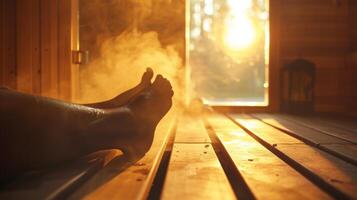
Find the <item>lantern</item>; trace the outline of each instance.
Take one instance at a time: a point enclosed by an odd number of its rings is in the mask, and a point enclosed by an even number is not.
[[[315,72],[315,65],[311,62],[307,60],[303,59],[297,59],[285,65],[282,70],[282,98],[281,105],[282,111],[297,114],[309,114],[313,112],[314,102],[314,94]]]

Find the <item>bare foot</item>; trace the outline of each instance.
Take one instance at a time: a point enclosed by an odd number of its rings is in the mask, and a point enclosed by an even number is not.
[[[143,156],[149,149],[152,143],[156,127],[159,122],[169,110],[172,104],[172,99],[173,93],[171,85],[169,81],[160,75],[158,75],[153,83],[133,98],[126,106],[112,109],[105,110],[105,117],[91,124],[84,132],[93,132],[96,137],[90,137],[89,146],[99,146],[96,148],[119,148],[125,152],[129,159],[134,160]]]
[[[163,116],[167,113],[170,108],[172,104],[172,97],[174,93],[171,85],[169,81],[161,75],[158,75],[152,85],[145,90],[139,95],[129,103],[128,107],[133,111],[134,115],[138,117],[141,120],[153,123],[153,126],[156,126]]]
[[[124,150],[127,153],[131,154],[135,156],[140,156],[148,151],[152,143],[156,127],[159,122],[164,116],[168,112],[172,105],[172,97],[174,93],[171,86],[170,82],[161,75],[158,75],[152,85],[149,87],[128,104],[128,108],[132,111],[139,124],[136,125],[139,129],[139,133],[137,138],[132,145]]]
[[[126,104],[131,100],[135,98],[138,95],[144,90],[151,85],[151,80],[154,74],[152,69],[151,68],[147,68],[143,75],[142,74],[141,82],[133,88],[126,91],[120,94],[112,99],[107,101],[89,104],[85,104],[85,106],[87,106],[95,108],[108,109],[117,108]]]

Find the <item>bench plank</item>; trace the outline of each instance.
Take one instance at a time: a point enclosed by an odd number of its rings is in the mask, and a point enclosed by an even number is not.
[[[357,164],[357,145],[349,145],[350,143],[335,137],[329,136],[308,128],[306,127],[300,126],[292,122],[279,118],[279,116],[269,114],[255,114],[254,116],[259,118],[264,122],[272,126],[276,127],[289,133],[293,135],[300,136],[302,139],[312,143],[325,149],[332,153],[337,155],[342,158],[354,164]],[[241,122],[243,120],[239,120],[239,115],[234,117],[237,121]],[[347,144],[349,148],[341,148],[338,146],[343,146]],[[330,145],[334,143],[336,145]]]
[[[26,174],[0,190],[0,199],[62,199],[66,197],[97,171],[108,163],[112,159],[121,155],[119,150],[106,150],[104,151],[100,151],[84,157],[75,162],[62,165],[58,167],[30,174]]]
[[[357,193],[355,192],[357,189],[357,168],[350,164],[327,153],[316,148],[303,143],[288,144],[283,141],[279,142],[273,147],[275,148],[284,154],[321,178],[327,183],[333,186],[349,196],[357,199]],[[265,141],[268,142],[270,135],[277,134],[286,134],[278,130],[276,132],[268,134],[267,133],[264,128],[258,129],[253,129],[249,127],[244,125],[244,120],[238,118],[237,120],[246,128],[250,131],[256,136]],[[256,120],[256,124],[260,124],[265,126],[267,125],[262,122],[253,118],[252,120]],[[346,146],[346,144],[337,144],[335,145]]]
[[[315,118],[309,117],[305,117],[290,115],[279,115],[279,117],[295,122],[301,125],[305,126],[323,133],[329,135],[345,140],[352,143],[357,144],[357,134],[350,131],[347,131],[343,129],[339,128],[337,128],[327,123],[324,123],[319,120]]]
[[[349,143],[345,141],[332,136],[327,135],[312,129],[308,128],[287,120],[277,115],[269,114],[254,114],[253,116],[258,118],[262,120],[264,122],[278,128],[285,130],[310,141],[315,144],[334,143],[345,144]]]
[[[200,117],[196,116],[191,116],[187,114],[184,114],[179,120],[176,132],[175,139],[175,143],[210,143],[210,140],[203,123]]]
[[[355,133],[356,135],[357,133],[357,124],[356,120],[335,118],[327,117],[314,117],[314,119],[321,122],[322,123],[331,125],[337,128],[338,128]]]
[[[148,195],[155,176],[168,141],[170,132],[172,132],[176,118],[176,112],[172,109],[162,120],[157,127],[153,143],[150,149],[144,157],[143,157],[134,164],[125,160],[114,160],[111,162],[104,168],[95,175],[73,194],[69,199],[142,199],[146,199]]]
[[[232,199],[236,199],[235,195],[212,147],[210,144],[184,144],[174,144],[162,195],[162,199]]]
[[[308,180],[263,146],[256,141],[243,130],[227,118],[221,115],[216,114],[208,116],[208,122],[213,128],[217,136],[232,159],[251,190],[257,199],[329,199],[331,198]]]
[[[285,154],[301,164],[321,177],[326,181],[350,196],[354,199],[357,199],[357,169],[356,167],[329,154],[312,147],[302,144],[285,145],[283,144],[275,147]]]

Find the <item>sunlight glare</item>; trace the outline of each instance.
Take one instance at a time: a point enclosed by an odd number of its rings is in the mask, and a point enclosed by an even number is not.
[[[233,0],[229,0],[228,3],[230,7],[230,13],[229,11],[230,18],[226,22],[225,44],[229,49],[234,50],[240,50],[248,47],[252,45],[255,39],[256,30],[253,25],[251,20],[248,18],[247,13],[252,6],[252,0],[239,0],[241,1]]]

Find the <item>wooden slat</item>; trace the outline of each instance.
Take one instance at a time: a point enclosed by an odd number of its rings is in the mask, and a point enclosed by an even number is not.
[[[16,7],[16,18],[17,48],[16,46],[17,52],[17,89],[24,92],[32,93],[32,32],[32,1],[26,0],[18,0]]]
[[[41,23],[41,70],[42,74],[41,79],[41,92],[43,96],[52,96],[50,95],[51,87],[51,77],[52,79],[51,72],[51,49],[51,34],[50,36],[51,30],[51,24],[56,23],[54,22],[51,23],[50,12],[54,10],[50,10],[51,1],[49,0],[41,0],[41,17],[40,15]],[[56,5],[55,2],[54,5]]]
[[[315,110],[319,112],[346,112],[348,105],[344,101],[350,93],[343,89],[348,85],[354,85],[345,83],[347,79],[345,74],[347,66],[346,59],[346,53],[351,51],[351,27],[350,22],[352,22],[349,10],[351,1],[345,0],[328,3],[322,0],[310,1],[304,1],[290,0],[281,2],[281,20],[284,25],[281,29],[281,58],[284,59],[289,57],[294,58],[302,57],[308,59],[316,64],[317,69],[316,73],[317,80],[316,81],[315,95],[317,96],[315,103]],[[337,73],[329,72],[327,73],[317,70],[321,68],[334,68]],[[328,62],[330,57],[339,57],[342,61],[338,63]],[[332,77],[333,79],[329,81],[321,81],[325,77]],[[310,58],[312,57],[320,57],[319,61]]]
[[[341,129],[331,126],[330,125],[326,123],[322,123],[322,122],[311,117],[303,117],[291,115],[278,115],[285,119],[290,120],[297,123],[298,124],[308,127],[323,133],[329,135],[348,141],[352,143],[357,144],[357,134],[352,132],[351,132]]]
[[[342,191],[347,194],[355,200],[357,197],[357,168],[354,166],[334,157],[327,153],[306,145],[301,144],[287,145],[282,144],[277,146],[276,148],[305,167],[312,171],[319,176],[329,183]]]
[[[72,62],[71,58],[72,50],[72,20],[73,14],[71,6],[73,2],[70,0],[60,0],[58,4],[58,46],[58,74],[59,80],[58,78],[59,84],[59,98],[65,100],[72,100],[72,87],[71,89],[72,83]]]
[[[38,95],[42,94],[41,93],[41,56],[41,49],[40,45],[41,39],[41,32],[40,15],[41,11],[40,0],[31,0],[32,4],[32,39],[31,37],[32,45],[31,55],[32,59],[32,93]]]
[[[225,174],[211,145],[207,144],[174,144],[166,178],[161,199],[236,199],[236,198]]]
[[[235,119],[244,126],[253,130],[264,130],[264,132],[261,132],[262,136],[262,137],[266,138],[267,142],[272,146],[278,144],[282,142],[291,144],[298,143],[302,143],[302,141],[300,141],[285,134],[279,134],[279,131],[272,127],[268,125],[260,123],[258,120],[246,118],[242,116],[237,115]]]
[[[160,123],[156,129],[154,141],[150,149],[143,158],[142,158],[133,165],[129,161],[115,160],[108,164],[109,165],[95,175],[70,197],[69,199],[140,199],[146,199],[147,197],[155,176],[167,143],[169,134],[172,130],[176,117],[174,111],[170,111]]]
[[[3,86],[4,84],[3,77],[4,79],[4,72],[3,72],[5,67],[4,66],[4,50],[5,46],[3,40],[3,36],[6,29],[5,30],[4,21],[4,2],[6,2],[2,0],[1,2],[0,0],[0,86]]]
[[[104,150],[92,154],[78,160],[78,161],[43,171],[31,174],[28,174],[17,180],[11,184],[1,188],[0,193],[0,199],[63,199],[71,192],[111,160],[115,157],[120,156],[120,151],[116,150]]]
[[[72,53],[72,51],[76,51],[80,50],[79,47],[79,18],[78,20],[79,12],[79,0],[71,0],[71,23],[70,21],[71,27],[71,33],[70,31],[71,37],[71,49],[70,53]],[[71,92],[70,90],[71,100],[75,102],[78,98],[79,88],[79,64],[73,64],[72,60],[72,56],[70,54],[70,60],[71,64],[70,71],[71,81],[70,86]]]
[[[343,192],[346,195],[355,198],[357,197],[356,191],[357,187],[356,180],[357,182],[357,168],[354,166],[325,152],[318,149],[305,144],[304,143],[286,144],[285,141],[282,141],[273,147],[290,158],[295,161],[304,168],[308,170],[316,175],[322,179],[325,183],[329,184]],[[244,123],[240,123],[257,137],[266,142],[269,141],[269,137],[273,134],[267,135],[264,129],[253,129],[248,126],[244,126]],[[274,134],[285,134],[279,131]],[[346,145],[337,144],[341,147]],[[257,124],[264,123],[257,121]]]
[[[350,149],[344,148],[333,148],[336,146],[330,146],[327,144],[338,144],[342,145],[347,144],[352,144],[346,141],[330,136],[329,136],[313,130],[282,119],[275,115],[261,114],[255,114],[254,116],[258,117],[263,121],[292,135],[298,137],[302,140],[309,143],[320,147],[352,163],[357,164],[357,145],[350,146]],[[239,122],[239,116],[237,116],[238,120]]]
[[[58,78],[59,64],[58,65],[59,60],[58,53],[59,51],[58,46],[58,36],[59,38],[58,29],[59,29],[58,24],[59,13],[58,12],[58,7],[59,5],[58,0],[51,0],[51,2],[49,6],[50,14],[49,19],[50,17],[50,68],[50,72],[49,95],[54,98],[58,97],[59,89],[59,82]]]
[[[210,141],[209,137],[206,131],[203,123],[199,116],[195,116],[183,115],[180,119],[177,128],[175,138],[175,143],[209,143]]]
[[[339,119],[327,118],[315,117],[314,119],[321,122],[321,123],[328,124],[329,126],[331,125],[337,128],[344,129],[344,130],[354,132],[356,135],[357,133],[357,123],[350,120],[344,119]]]
[[[329,199],[330,197],[322,191],[284,162],[252,138],[243,130],[231,121],[225,117],[220,115],[212,115],[207,117],[209,122],[219,139],[239,170],[250,189],[257,199]]]
[[[4,85],[11,88],[16,89],[16,33],[16,6],[16,2],[11,0],[4,0],[0,3],[3,5],[1,15],[2,26],[1,30],[2,34],[2,39],[1,43],[2,53],[0,56],[2,56],[2,62],[0,62],[1,68],[0,70],[2,74],[2,79]]]
[[[269,124],[273,126],[292,133],[308,141],[311,141],[312,143],[317,145],[322,144],[332,143],[339,144],[348,144],[349,142],[342,140],[332,136],[327,135],[317,131],[311,129],[286,120],[277,115],[265,114],[256,114],[252,115],[254,116]],[[240,115],[236,117],[239,119]]]

